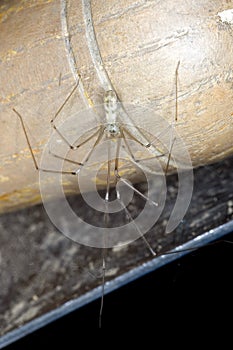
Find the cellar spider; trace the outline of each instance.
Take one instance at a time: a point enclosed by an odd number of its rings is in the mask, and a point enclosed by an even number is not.
[[[142,129],[132,124],[124,124],[120,117],[120,110],[122,106],[114,90],[109,90],[105,92],[103,102],[105,119],[104,122],[89,130],[88,136],[82,135],[83,139],[77,143],[70,142],[68,138],[60,131],[55,122],[58,116],[74,94],[78,86],[77,83],[50,121],[53,130],[67,146],[70,152],[77,151],[85,146],[89,146],[89,142],[92,141],[92,145],[81,162],[60,155],[51,150],[49,152],[53,157],[64,161],[75,166],[75,170],[66,171],[40,167],[34,154],[26,129],[22,115],[14,107],[13,110],[20,121],[31,156],[36,170],[47,173],[56,173],[75,176],[79,175],[88,163],[96,149],[103,141],[107,141],[107,155],[106,166],[107,170],[104,203],[104,226],[111,232],[110,220],[111,206],[111,191],[113,188],[115,200],[118,205],[118,210],[122,210],[133,228],[136,232],[136,237],[143,239],[151,254],[155,256],[155,252],[144,235],[144,231],[133,217],[124,200],[124,195],[120,187],[120,185],[129,190],[149,204],[149,206],[155,210],[159,207],[163,208],[159,201],[155,200],[141,192],[122,175],[120,170],[121,156],[121,149],[128,155],[131,165],[139,168],[143,170],[150,171],[143,161],[151,161],[160,159],[162,164],[160,171],[164,169],[165,177],[169,171],[170,166],[175,168],[176,164],[172,157],[172,152],[176,139],[174,132],[174,127],[177,123],[178,119],[178,92],[177,88],[178,72],[180,62],[178,62],[175,73],[175,116],[171,128],[169,144],[165,148],[159,140],[159,136],[168,131],[168,129],[164,130],[158,135],[149,139]],[[103,249],[102,266],[102,293],[99,317],[99,326],[101,327],[105,281],[106,261],[105,263],[106,248],[115,245],[108,242],[108,237],[104,234],[100,245]],[[134,150],[135,145],[147,152],[150,156],[145,158],[136,156]],[[114,146],[114,154],[111,158],[113,146]],[[128,239],[128,242],[132,241],[136,238]]]

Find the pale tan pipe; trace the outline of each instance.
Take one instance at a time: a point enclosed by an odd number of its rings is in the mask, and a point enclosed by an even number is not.
[[[151,117],[144,120],[145,114],[134,114],[130,116],[135,123],[148,129],[153,134],[157,134],[161,117],[170,122],[174,120],[175,108],[175,69],[180,60],[178,83],[178,123],[177,129],[187,146],[194,166],[215,162],[233,153],[233,80],[233,47],[232,43],[233,23],[233,1],[194,0],[138,1],[99,1],[92,1],[93,22],[99,48],[107,74],[120,99],[152,110]],[[81,1],[29,1],[23,2],[7,1],[0,8],[0,125],[1,129],[0,150],[0,208],[2,212],[40,202],[38,174],[34,167],[19,121],[11,109],[14,108],[21,113],[25,121],[34,152],[38,160],[50,134],[50,121],[75,84],[79,80],[78,90],[56,120],[58,125],[76,112],[78,126],[82,133],[93,124],[88,122],[88,114],[78,114],[79,111],[102,102],[104,88],[89,48],[86,33],[87,27],[84,20]],[[66,191],[76,191],[76,186],[73,190],[69,185]]]

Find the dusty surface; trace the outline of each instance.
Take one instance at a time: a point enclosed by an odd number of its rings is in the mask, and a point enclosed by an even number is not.
[[[233,71],[232,23],[229,11],[233,8],[233,1],[207,0],[151,1],[139,0],[115,1],[108,2],[100,0],[91,2],[96,35],[103,61],[113,85],[122,101],[131,103],[148,108],[152,111],[145,120],[145,113],[132,113],[131,117],[136,124],[150,130],[153,135],[161,129],[161,120],[173,121],[175,106],[175,71],[178,61],[180,61],[178,85],[178,106],[179,116],[177,130],[185,141],[190,152],[194,165],[204,164],[219,160],[232,153],[233,115],[232,103],[233,95],[232,83]],[[50,120],[74,85],[78,73],[84,87],[84,92],[79,90],[59,116],[58,125],[77,112],[77,120],[74,129],[84,131],[90,127],[91,121],[85,112],[80,114],[86,106],[102,102],[103,90],[94,67],[87,44],[81,1],[42,0],[38,1],[12,1],[1,1],[0,14],[0,103],[0,127],[2,131],[0,143],[0,212],[33,204],[40,202],[37,174],[34,169],[29,151],[17,117],[11,109],[16,108],[24,117],[32,145],[38,160],[50,134]],[[61,2],[67,9],[66,13],[67,33],[61,20]],[[65,40],[69,37],[76,64],[72,65],[71,54],[67,51]]]
[[[101,258],[101,250],[82,246],[69,240],[54,228],[41,205],[38,205],[12,213],[0,215],[0,334],[2,335],[15,328],[44,313],[57,307],[66,301],[81,295],[101,283]],[[164,235],[164,224],[167,218],[167,214],[173,203],[176,196],[177,181],[175,176],[171,176],[168,180],[168,197],[166,209],[158,222],[146,236],[153,248],[159,252],[163,252],[204,232],[221,224],[233,219],[233,194],[232,190],[233,176],[233,157],[224,161],[195,170],[195,183],[192,201],[188,212],[183,221],[175,231],[168,235]],[[150,253],[142,240],[138,240],[122,249],[117,251],[108,250],[107,257],[107,279],[114,277],[150,259]],[[82,202],[78,196],[70,200],[79,210]],[[134,201],[134,208],[136,214],[140,211],[141,202]],[[95,215],[92,219],[98,223],[99,217]],[[143,183],[139,189],[144,190]]]

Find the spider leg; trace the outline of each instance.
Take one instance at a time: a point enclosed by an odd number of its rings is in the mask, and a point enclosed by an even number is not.
[[[19,119],[21,123],[22,127],[26,140],[27,144],[31,154],[34,165],[36,170],[44,172],[54,173],[58,173],[67,174],[76,175],[76,171],[65,171],[49,169],[40,168],[38,165],[37,161],[34,154],[28,137],[23,119],[20,113],[13,108],[14,113],[15,112]]]
[[[123,202],[121,198],[120,190],[116,188],[117,199],[119,203],[124,211],[128,219],[134,226],[139,235],[143,240],[154,257],[156,254],[137,225],[131,215],[129,211]],[[119,137],[116,151],[115,162],[115,167],[114,172],[116,179],[117,182],[121,181],[125,184],[135,192],[143,197],[144,199],[149,200],[149,198],[145,196],[133,186],[129,184],[126,180],[121,177],[120,177],[118,168],[119,164],[118,159],[119,161],[119,155],[121,143],[121,137],[120,139]],[[158,205],[157,202],[156,205]]]
[[[81,166],[75,171],[67,171],[48,169],[43,168],[39,167],[38,163],[36,159],[33,151],[31,145],[26,129],[23,119],[21,115],[17,110],[13,108],[14,113],[16,114],[20,121],[30,153],[34,164],[35,169],[39,171],[53,173],[57,173],[75,175],[79,172],[82,166],[87,162],[96,146],[100,141],[103,135],[104,129],[102,126],[89,137],[77,146],[79,146],[80,147],[93,138],[97,135],[99,135],[98,136],[92,148],[87,155],[84,161],[85,162],[77,162],[73,160],[63,157],[54,153],[50,150],[49,149],[50,154],[56,158],[61,159],[67,162],[75,164]]]

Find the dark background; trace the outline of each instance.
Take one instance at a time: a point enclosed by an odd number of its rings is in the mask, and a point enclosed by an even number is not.
[[[214,325],[228,324],[227,318],[231,317],[233,309],[232,302],[232,294],[233,290],[232,283],[233,244],[227,241],[233,242],[233,232],[217,242],[192,252],[185,256],[105,296],[104,301],[104,309],[101,332],[113,332],[120,337],[118,330],[127,331],[134,329],[146,329],[153,327],[156,338],[160,338],[160,331],[168,331],[168,337],[171,330],[178,332],[184,332],[185,327],[193,330],[193,335]],[[74,344],[85,334],[92,336],[92,332],[98,329],[98,318],[100,303],[99,299],[91,303],[10,345],[5,349],[32,349],[39,346],[50,345],[54,347],[65,341],[68,346]],[[135,332],[133,337],[138,336]]]

